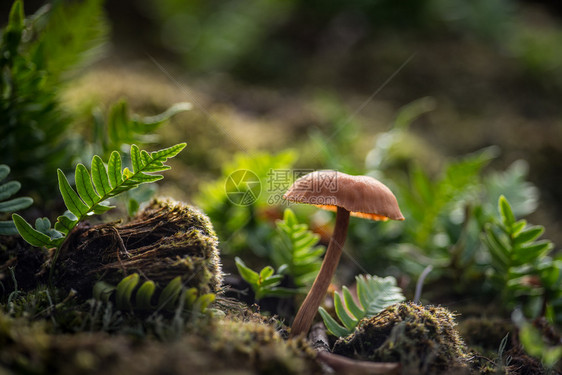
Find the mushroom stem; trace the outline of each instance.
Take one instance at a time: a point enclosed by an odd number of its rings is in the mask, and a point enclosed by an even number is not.
[[[337,211],[335,228],[329,244],[320,270],[309,292],[301,306],[293,322],[291,329],[290,337],[295,337],[301,334],[306,334],[309,330],[319,307],[322,303],[338,264],[346,237],[349,222],[350,212],[346,209],[338,206]]]

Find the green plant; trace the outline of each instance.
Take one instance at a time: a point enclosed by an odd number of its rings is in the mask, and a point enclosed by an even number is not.
[[[152,116],[141,116],[130,113],[126,100],[121,100],[111,106],[108,112],[107,119],[100,110],[95,110],[93,114],[92,143],[94,147],[93,152],[99,155],[103,158],[109,157],[113,150],[120,150],[125,146],[132,144],[145,144],[153,142],[156,140],[155,130],[172,117],[177,114],[191,109],[192,105],[186,102],[176,103],[162,113]]]
[[[11,181],[0,185],[0,214],[5,213],[10,213],[27,208],[33,203],[33,199],[29,197],[20,197],[6,200],[18,192],[22,185],[17,181]],[[13,235],[18,233],[14,223],[10,220],[5,221],[0,221],[0,235]],[[10,172],[10,168],[6,165],[0,163],[0,181],[6,178]]]
[[[185,147],[185,142],[171,147],[150,153],[141,150],[135,145],[131,146],[132,171],[127,167],[122,170],[122,161],[119,152],[115,151],[110,156],[107,169],[101,158],[96,155],[92,158],[91,174],[83,164],[77,164],[75,175],[76,191],[72,188],[63,172],[59,168],[58,172],[59,188],[68,211],[59,217],[52,230],[48,218],[38,219],[35,229],[19,215],[13,213],[13,220],[21,236],[30,244],[37,247],[43,246],[60,248],[65,238],[69,233],[81,220],[90,215],[103,213],[113,208],[106,203],[108,199],[143,184],[160,180],[164,176],[152,173],[167,170],[171,168],[163,163],[175,156]]]
[[[115,287],[101,280],[94,285],[93,295],[96,300],[108,301],[113,295],[115,299],[115,306],[120,310],[135,310],[151,312],[161,310],[172,311],[179,307],[186,310],[204,312],[209,305],[215,300],[215,293],[208,293],[198,296],[198,290],[194,287],[186,289],[182,284],[181,276],[173,279],[161,290],[157,293],[157,286],[153,281],[149,280],[145,281],[139,286],[140,276],[136,273],[124,277]],[[158,295],[156,303],[153,302]]]
[[[319,236],[308,229],[308,224],[300,223],[292,210],[288,208],[285,209],[283,219],[276,222],[277,230],[276,235],[273,239],[273,250],[271,257],[275,264],[280,269],[279,273],[284,273],[292,277],[296,285],[300,287],[308,286],[312,283],[320,268],[325,250],[324,246],[318,246]]]
[[[299,292],[299,290],[279,287],[282,281],[284,276],[280,274],[275,274],[275,271],[273,267],[269,266],[264,267],[259,273],[254,271],[245,265],[245,263],[237,256],[235,260],[238,271],[241,276],[251,287],[255,294],[255,299],[259,300],[267,296],[273,296],[284,297],[292,295]],[[282,268],[280,268],[278,273],[282,273]]]
[[[58,166],[69,165],[75,152],[76,140],[66,131],[71,123],[71,116],[63,110],[59,102],[58,93],[66,73],[83,61],[87,55],[91,58],[94,50],[99,49],[107,33],[103,17],[103,0],[89,0],[68,5],[63,2],[56,2],[49,7],[43,7],[34,16],[24,19],[23,1],[17,0],[12,5],[8,23],[2,32],[0,47],[0,121],[0,160],[12,167],[16,179],[28,187],[34,186],[36,191],[46,198],[54,192],[56,184],[55,171]]]
[[[270,238],[274,231],[272,224],[267,217],[276,211],[276,207],[283,203],[282,195],[292,182],[292,172],[291,168],[296,158],[296,154],[292,151],[288,150],[274,155],[267,153],[259,153],[251,155],[243,154],[235,155],[232,162],[223,165],[221,176],[214,181],[202,185],[199,194],[195,200],[197,204],[209,217],[213,223],[218,235],[222,240],[221,246],[226,253],[237,253],[248,249],[258,256],[266,258],[270,256],[271,252]],[[275,171],[279,171],[286,180],[276,181]],[[248,193],[240,200],[239,192]]]
[[[485,234],[481,237],[490,255],[493,272],[490,279],[502,293],[504,301],[512,305],[527,298],[527,313],[533,315],[544,314],[546,305],[553,300],[561,298],[560,289],[561,282],[560,275],[560,262],[547,257],[553,248],[552,242],[545,240],[536,240],[544,233],[544,227],[528,225],[525,220],[517,220],[507,199],[502,195],[498,201],[499,220],[494,219],[485,224]]]
[[[538,329],[528,322],[524,322],[520,328],[519,337],[521,344],[527,353],[539,359],[546,368],[551,369],[560,361],[562,360],[562,345],[550,345],[546,342]]]
[[[357,296],[359,300],[359,305],[355,302],[351,293],[347,287],[343,286],[341,294],[337,292],[334,293],[334,305],[336,314],[343,324],[343,326],[338,323],[324,308],[320,307],[319,311],[328,330],[332,334],[339,337],[347,336],[354,331],[362,318],[370,318],[376,315],[387,307],[400,302],[404,301],[405,297],[403,296],[401,288],[396,286],[396,278],[389,276],[384,278],[368,275],[361,275],[356,277]]]

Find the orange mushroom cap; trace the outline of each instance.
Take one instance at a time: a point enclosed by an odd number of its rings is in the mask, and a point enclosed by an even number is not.
[[[310,173],[298,179],[294,183],[282,197],[288,201],[311,204],[327,210],[336,211],[338,206],[347,209],[352,216],[375,220],[405,220],[399,208],[396,198],[387,186],[374,178],[367,176],[354,176],[331,170],[323,170]]]

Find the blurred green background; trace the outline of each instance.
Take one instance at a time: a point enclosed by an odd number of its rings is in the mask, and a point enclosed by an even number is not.
[[[282,208],[269,202],[272,191],[263,194],[253,207],[233,207],[224,196],[224,180],[234,169],[249,168],[265,182],[269,169],[336,169],[353,174],[374,174],[394,189],[408,220],[401,226],[351,222],[349,269],[343,268],[344,281],[359,272],[417,276],[426,264],[452,265],[468,270],[467,262],[486,263],[478,251],[483,222],[497,213],[498,195],[506,194],[517,216],[545,226],[547,239],[562,243],[562,13],[562,6],[556,1],[475,0],[369,1],[236,0],[218,1],[143,0],[102,2],[89,0],[90,11],[79,11],[75,1],[53,1],[58,16],[36,17],[27,22],[51,30],[51,39],[27,31],[21,42],[29,44],[30,58],[40,68],[36,77],[48,95],[42,116],[60,132],[53,143],[62,150],[52,165],[70,171],[78,162],[134,142],[155,147],[186,141],[189,147],[176,159],[159,192],[200,205],[213,220],[226,254],[245,254],[251,265],[267,259],[275,220],[282,218]],[[12,164],[12,173],[49,216],[56,185],[45,184],[41,193],[35,183],[37,171],[23,162],[34,163],[33,155],[21,156],[6,152],[4,163]],[[326,243],[331,217],[310,208],[296,208],[299,219],[307,221]],[[103,141],[104,129],[113,129],[130,120],[151,125],[139,134]],[[39,1],[25,1],[25,15],[47,11]],[[11,1],[2,1],[0,13],[3,24],[7,21]],[[174,103],[192,102],[190,111],[174,111]],[[233,258],[225,258],[226,269],[233,270]],[[395,254],[379,256],[387,249],[397,249]],[[44,145],[50,132],[36,141]],[[24,115],[32,106],[22,105]],[[81,59],[66,58],[72,52]],[[32,88],[28,100],[34,102]]]

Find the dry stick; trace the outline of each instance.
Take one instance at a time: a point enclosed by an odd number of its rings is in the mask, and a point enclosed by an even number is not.
[[[290,337],[295,337],[302,334],[306,334],[310,328],[319,307],[322,303],[338,264],[342,253],[342,249],[346,238],[349,221],[350,212],[344,208],[338,206],[337,211],[335,228],[320,270],[309,292],[301,306],[293,322],[291,329]]]

